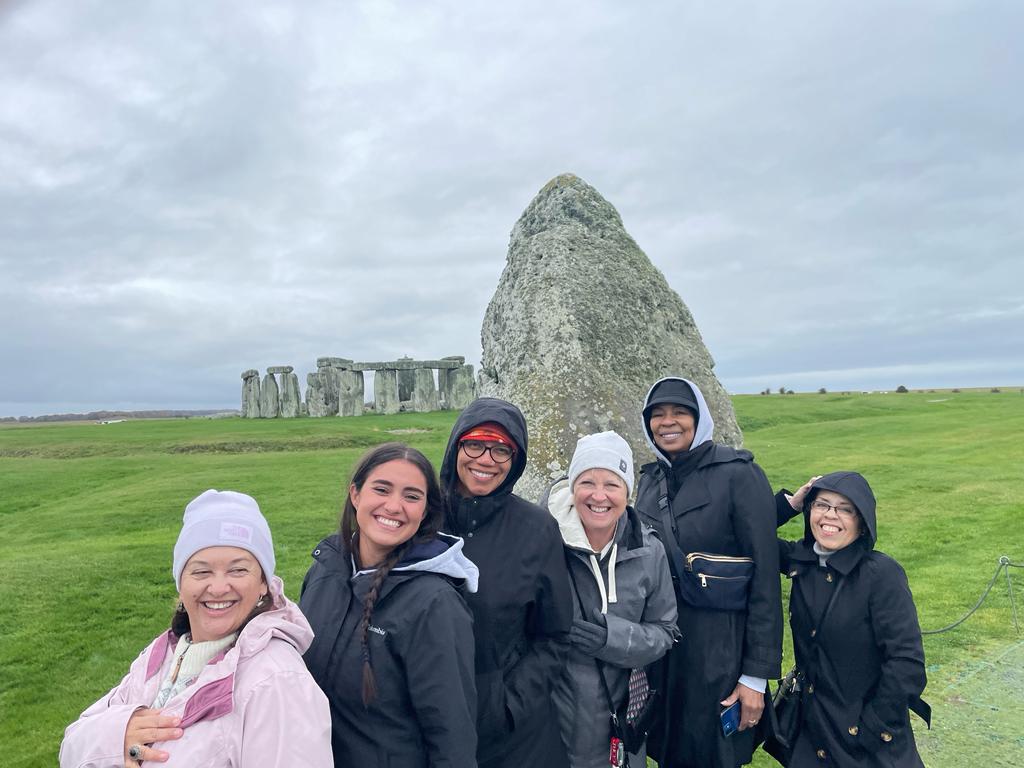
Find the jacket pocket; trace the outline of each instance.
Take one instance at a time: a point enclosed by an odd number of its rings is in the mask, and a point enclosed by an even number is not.
[[[753,558],[721,555],[698,552],[691,552],[686,555],[685,570],[679,580],[680,596],[690,606],[700,609],[726,611],[742,611],[746,609],[748,593],[754,570]]]

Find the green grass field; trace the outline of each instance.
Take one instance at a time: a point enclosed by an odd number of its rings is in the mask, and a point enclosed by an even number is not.
[[[53,765],[65,724],[118,681],[141,648],[166,626],[176,598],[169,564],[184,505],[205,488],[236,489],[252,494],[264,509],[274,531],[279,573],[294,598],[316,541],[335,527],[350,466],[367,447],[393,438],[410,442],[439,464],[454,413],[340,419],[139,421],[108,425],[86,423],[0,427],[0,670],[0,753],[5,767]],[[1024,397],[1015,390],[998,394],[988,392],[869,395],[737,396],[734,400],[745,438],[774,485],[795,488],[812,474],[843,468],[856,468],[869,478],[879,500],[880,548],[897,558],[907,570],[923,628],[944,626],[971,607],[990,578],[1000,554],[1024,563],[1024,439]],[[1024,764],[1023,637],[1014,631],[1005,577],[975,616],[954,631],[925,638],[930,683],[925,695],[934,708],[934,730],[915,729],[928,766]],[[1018,605],[1024,622],[1024,569],[1015,569]],[[799,525],[793,521],[784,533],[799,536]],[[756,765],[775,764],[760,756]]]

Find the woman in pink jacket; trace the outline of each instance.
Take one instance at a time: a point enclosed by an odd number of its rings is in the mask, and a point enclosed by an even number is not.
[[[275,557],[269,528],[255,501],[245,494],[207,490],[186,507],[183,526],[174,549],[173,572],[180,600],[169,630],[156,638],[138,657],[121,683],[87,709],[66,731],[59,755],[62,768],[118,768],[157,763],[168,766],[328,768],[332,766],[330,705],[307,671],[301,655],[310,644],[314,633],[296,605],[284,596],[282,580],[274,575]]]

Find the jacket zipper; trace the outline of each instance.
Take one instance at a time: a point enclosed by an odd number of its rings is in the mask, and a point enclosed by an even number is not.
[[[700,578],[702,587],[708,587],[707,579],[730,580],[741,580],[745,577],[733,577],[719,576],[701,573],[695,574]]]
[[[739,556],[729,556],[717,555],[699,552],[691,552],[686,555],[687,564],[692,567],[694,559],[702,559],[715,562],[746,562],[753,563],[753,559],[749,557]]]

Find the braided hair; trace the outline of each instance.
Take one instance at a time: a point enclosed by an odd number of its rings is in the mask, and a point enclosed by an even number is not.
[[[373,470],[386,463],[398,460],[412,463],[422,473],[427,490],[424,516],[417,531],[410,539],[395,547],[377,567],[364,601],[363,612],[359,628],[363,668],[362,683],[362,702],[367,707],[376,697],[377,689],[371,661],[368,639],[373,609],[385,579],[412,546],[433,539],[440,529],[443,518],[443,504],[435,471],[429,460],[419,451],[403,443],[393,442],[377,446],[362,456],[352,474],[350,487],[359,492]],[[359,531],[355,506],[348,492],[341,516],[341,542],[347,554],[359,561]],[[360,563],[360,567],[367,567],[374,564]]]

